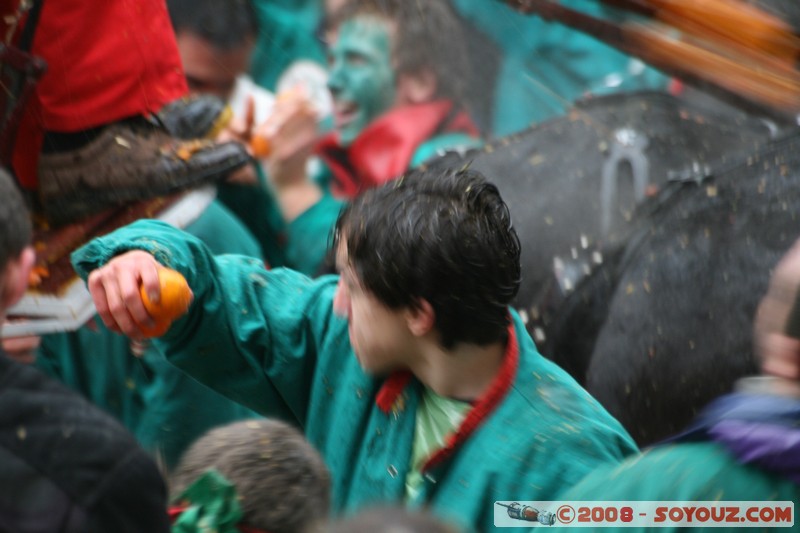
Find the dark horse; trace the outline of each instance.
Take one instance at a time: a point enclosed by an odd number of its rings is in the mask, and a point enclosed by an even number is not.
[[[738,378],[758,372],[752,348],[752,324],[757,303],[764,294],[772,268],[800,235],[800,130],[757,151],[741,155],[741,162],[708,177],[700,183],[674,183],[663,190],[659,196],[641,207],[628,233],[609,246],[604,263],[594,270],[563,303],[549,327],[549,341],[543,350],[583,380],[587,389],[622,422],[640,444],[652,443],[678,431],[686,425],[700,407],[731,388]]]
[[[470,165],[495,181],[507,202],[523,247],[523,280],[516,304],[543,353],[563,366],[614,414],[641,444],[651,442],[680,428],[702,404],[727,389],[736,378],[754,370],[749,342],[751,315],[773,263],[793,239],[787,218],[792,211],[772,214],[770,173],[786,172],[761,161],[748,165],[744,154],[763,152],[777,128],[763,120],[725,107],[711,109],[661,93],[648,92],[600,97],[581,102],[569,114],[463,154],[448,154],[430,164],[451,166]],[[728,181],[742,182],[734,199]],[[719,220],[704,221],[706,210],[712,210]],[[773,222],[773,226],[749,227],[757,222]],[[768,182],[761,191],[758,184],[763,178]],[[769,228],[780,228],[781,238]],[[770,214],[757,217],[753,210]]]

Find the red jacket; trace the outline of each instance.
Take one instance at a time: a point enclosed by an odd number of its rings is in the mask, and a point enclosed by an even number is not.
[[[421,144],[440,134],[460,132],[473,136],[479,135],[477,129],[466,113],[454,110],[452,102],[445,100],[440,100],[427,103],[400,107],[389,111],[368,125],[348,148],[340,146],[335,132],[323,137],[317,147],[317,153],[331,169],[334,179],[331,188],[335,195],[350,198],[358,194],[361,190],[379,185],[399,176],[407,170],[414,155]]]

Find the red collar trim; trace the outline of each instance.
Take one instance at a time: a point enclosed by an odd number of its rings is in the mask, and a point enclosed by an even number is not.
[[[168,516],[171,523],[174,523],[181,514],[189,508],[189,504],[181,504],[177,505],[169,506],[168,512]],[[269,533],[268,531],[255,528],[246,525],[238,524],[237,523],[236,528],[242,533]]]
[[[168,508],[168,516],[172,524],[189,506],[186,504],[181,504],[179,505],[173,505]]]
[[[449,437],[445,446],[432,455],[426,462],[422,468],[423,472],[438,465],[450,456],[480,425],[499,404],[510,389],[516,374],[519,362],[519,347],[513,322],[509,325],[507,346],[499,372],[485,394],[477,400],[456,432]],[[402,371],[394,374],[386,380],[376,396],[376,404],[386,414],[390,413],[413,374],[407,371]]]
[[[327,164],[334,176],[332,188],[338,196],[351,198],[357,195],[361,190],[379,185],[398,177],[406,171],[414,155],[421,144],[441,132],[461,132],[477,137],[478,131],[474,124],[464,112],[458,112],[450,119],[453,105],[448,99],[400,107],[390,110],[367,126],[348,148],[340,147],[336,131],[324,136],[317,145],[317,153]]]
[[[467,440],[470,436],[499,404],[503,399],[511,387],[518,368],[519,358],[519,347],[513,322],[509,325],[507,346],[501,367],[496,377],[484,395],[478,399],[456,432],[449,437],[445,446],[432,455],[420,469],[424,472],[440,464],[454,453],[455,449]]]
[[[400,395],[412,377],[411,371],[398,371],[385,380],[376,397],[376,404],[385,414],[389,414]]]

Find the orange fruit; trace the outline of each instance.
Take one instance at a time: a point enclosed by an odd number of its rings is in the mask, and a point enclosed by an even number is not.
[[[260,135],[254,135],[250,141],[250,147],[255,157],[262,158],[269,156],[271,151],[271,145],[270,141],[267,137]]]
[[[140,288],[140,294],[144,305],[148,313],[155,323],[153,327],[141,327],[143,333],[148,337],[159,337],[166,333],[174,320],[186,313],[191,302],[192,294],[186,279],[177,271],[167,268],[160,268],[158,272],[160,285],[160,299],[156,302],[152,302],[143,285]]]
[[[139,325],[139,326],[145,338],[155,338],[163,336],[169,329],[171,327],[172,321],[161,321],[156,323],[151,327]]]

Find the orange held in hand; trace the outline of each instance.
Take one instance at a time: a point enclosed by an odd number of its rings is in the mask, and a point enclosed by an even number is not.
[[[250,141],[250,147],[252,151],[254,157],[260,158],[264,158],[269,156],[271,151],[271,144],[269,139],[265,136],[256,134],[257,135],[253,135]]]
[[[160,297],[157,302],[152,302],[143,285],[139,289],[143,303],[149,315],[155,323],[152,327],[139,326],[146,337],[160,337],[166,333],[175,319],[186,313],[191,302],[192,294],[186,279],[177,271],[167,268],[159,268]]]

